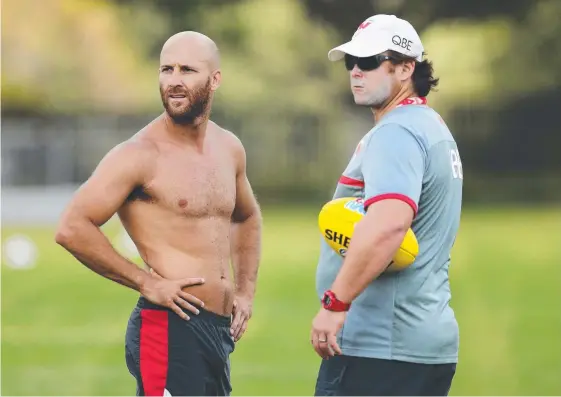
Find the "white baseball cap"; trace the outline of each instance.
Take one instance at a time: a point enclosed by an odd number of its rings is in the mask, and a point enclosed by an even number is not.
[[[342,59],[347,54],[358,57],[366,57],[373,56],[391,50],[415,59],[420,62],[422,61],[424,49],[420,38],[413,26],[407,21],[399,18],[394,15],[378,14],[367,19],[360,25],[350,41],[330,50],[327,57],[331,61],[337,61]]]

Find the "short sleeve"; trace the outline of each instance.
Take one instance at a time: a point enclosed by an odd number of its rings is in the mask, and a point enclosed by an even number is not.
[[[386,199],[399,199],[410,205],[416,216],[420,198],[426,159],[426,152],[416,137],[405,128],[397,124],[388,124],[381,127],[373,133],[366,147],[361,166],[365,184],[365,210],[373,203]]]

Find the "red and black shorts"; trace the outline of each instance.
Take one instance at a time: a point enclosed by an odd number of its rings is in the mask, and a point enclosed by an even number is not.
[[[222,316],[200,308],[198,316],[189,312],[190,320],[186,321],[170,310],[153,304],[141,296],[129,319],[125,340],[126,362],[130,373],[135,377],[137,384],[136,395],[149,396],[184,396],[201,395],[228,396],[231,392],[229,355],[234,351],[235,344],[230,333],[231,317]]]

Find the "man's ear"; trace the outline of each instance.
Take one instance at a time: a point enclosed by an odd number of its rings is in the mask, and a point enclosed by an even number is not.
[[[216,91],[219,87],[220,86],[222,77],[221,72],[220,70],[217,70],[213,72],[211,79],[211,89],[212,91]]]
[[[415,62],[413,61],[407,61],[402,63],[398,69],[399,71],[399,77],[402,81],[406,80],[410,78],[414,72],[415,68]]]

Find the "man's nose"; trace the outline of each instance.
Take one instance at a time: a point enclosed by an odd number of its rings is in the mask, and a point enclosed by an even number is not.
[[[173,71],[170,76],[170,80],[169,81],[171,86],[181,85],[182,81],[182,77],[179,68],[174,68]]]
[[[352,70],[351,71],[351,76],[354,77],[358,78],[363,76],[362,75],[363,71],[355,64]]]

